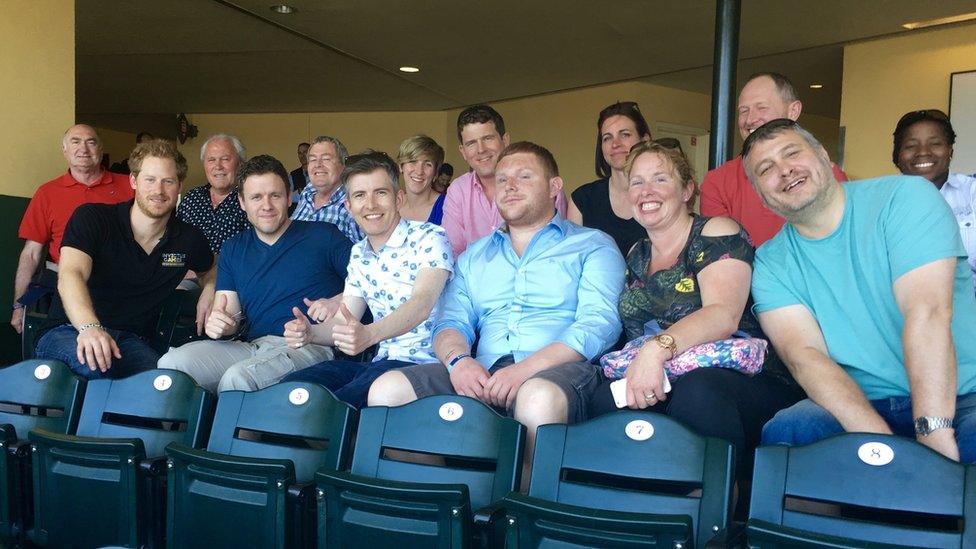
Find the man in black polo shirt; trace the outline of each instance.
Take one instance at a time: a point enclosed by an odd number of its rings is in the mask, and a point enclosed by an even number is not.
[[[142,370],[155,368],[159,356],[148,344],[163,302],[190,269],[198,273],[205,287],[197,309],[207,310],[213,295],[213,257],[207,239],[200,230],[172,216],[187,169],[186,160],[171,141],[154,140],[138,144],[130,156],[130,183],[134,191],[135,199],[115,205],[90,204],[79,207],[68,222],[62,243],[57,297],[53,303],[48,323],[50,329],[37,341],[36,356],[64,361],[77,374],[87,378],[123,377]]]

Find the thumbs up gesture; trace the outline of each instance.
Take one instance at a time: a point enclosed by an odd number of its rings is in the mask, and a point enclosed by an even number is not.
[[[339,350],[348,355],[356,355],[375,343],[370,327],[362,324],[349,310],[343,302],[339,306],[336,322],[333,328],[333,340],[335,345]]]
[[[283,334],[286,343],[289,347],[296,348],[300,348],[311,341],[310,325],[307,318],[297,307],[293,307],[292,311],[294,318],[285,324]]]
[[[213,339],[219,339],[229,334],[235,333],[238,328],[238,320],[237,315],[229,314],[227,310],[227,297],[226,293],[218,293],[213,306],[206,322],[206,334]]]

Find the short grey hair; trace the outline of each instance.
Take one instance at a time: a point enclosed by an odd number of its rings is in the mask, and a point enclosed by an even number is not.
[[[752,132],[745,140],[741,153],[744,161],[757,143],[770,140],[784,133],[791,131],[799,135],[815,152],[824,149],[819,140],[795,121],[787,118],[772,120]],[[748,163],[743,161],[743,167],[747,177],[754,186],[756,185],[756,175],[752,171]]]
[[[211,142],[219,140],[225,140],[230,141],[238,156],[240,162],[244,162],[246,159],[246,149],[239,139],[235,136],[229,134],[219,133],[210,136],[202,145],[200,151],[200,156],[201,162],[204,162],[205,152],[206,148]]]
[[[334,147],[339,157],[342,164],[345,164],[349,155],[346,148],[339,139],[331,136],[321,135],[314,138],[311,143],[310,147],[320,143],[331,143]]]

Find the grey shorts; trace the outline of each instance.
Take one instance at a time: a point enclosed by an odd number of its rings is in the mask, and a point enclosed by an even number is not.
[[[601,375],[598,367],[588,362],[574,362],[563,364],[540,372],[529,379],[541,379],[551,382],[560,388],[566,396],[568,404],[568,424],[577,423],[586,420],[589,401],[600,381]],[[435,395],[448,394],[456,394],[450,379],[450,375],[445,366],[439,363],[429,363],[412,366],[398,370],[409,380],[418,398]],[[500,360],[488,371],[493,372],[501,368],[509,366],[512,362],[504,362]],[[495,409],[504,415],[512,415],[512,410]]]

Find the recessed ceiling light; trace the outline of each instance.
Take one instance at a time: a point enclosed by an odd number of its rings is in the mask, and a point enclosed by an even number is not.
[[[297,11],[293,6],[283,4],[273,5],[269,8],[276,13],[281,14],[291,14]]]
[[[976,12],[923,21],[907,23],[902,25],[903,28],[911,30],[961,22],[968,21],[976,19]]]
[[[420,69],[416,67],[410,66],[403,66],[399,67],[400,72],[411,73],[416,73],[420,71]]]
[[[824,87],[823,84],[816,83],[814,84],[810,84],[810,89],[821,89]]]

